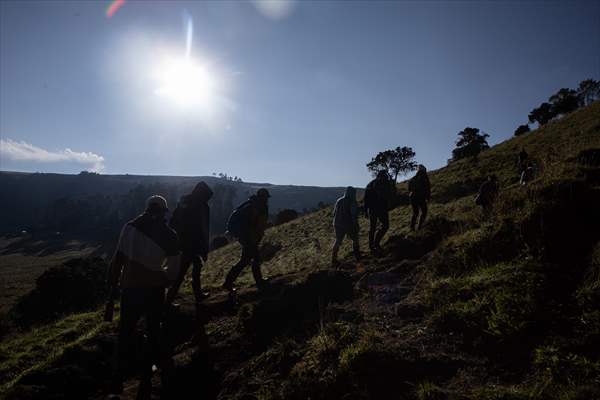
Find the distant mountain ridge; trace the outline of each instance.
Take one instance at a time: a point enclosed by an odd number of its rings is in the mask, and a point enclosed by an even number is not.
[[[145,196],[152,194],[161,194],[167,198],[171,209],[175,208],[177,202],[182,195],[190,192],[196,183],[204,181],[216,192],[212,202],[213,209],[213,233],[219,234],[223,230],[226,218],[233,208],[261,187],[265,187],[271,192],[270,211],[272,215],[283,209],[293,209],[301,213],[313,210],[320,204],[331,204],[344,192],[342,187],[327,187],[284,185],[277,185],[266,183],[242,182],[211,176],[188,177],[184,176],[122,175],[107,175],[83,172],[76,175],[48,173],[29,173],[0,171],[0,233],[6,233],[28,229],[49,229],[62,230],[72,225],[64,220],[75,217],[65,212],[81,206],[88,214],[90,208],[94,209],[91,214],[97,217],[101,214],[106,221],[99,223],[106,225],[115,225],[143,210]],[[94,222],[94,228],[101,228]],[[78,230],[84,229],[83,225]]]

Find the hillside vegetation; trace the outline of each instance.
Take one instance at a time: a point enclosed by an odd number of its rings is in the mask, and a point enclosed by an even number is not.
[[[411,399],[600,399],[600,395],[600,101],[543,127],[495,146],[473,159],[460,160],[430,174],[433,198],[426,227],[417,233],[409,232],[410,207],[401,202],[391,213],[391,228],[384,242],[384,256],[367,256],[361,265],[351,261],[350,244],[345,243],[340,254],[346,259],[339,271],[329,270],[330,248],[332,242],[331,207],[270,229],[265,237],[263,270],[272,282],[269,292],[260,295],[253,287],[249,269],[239,278],[241,307],[232,310],[220,288],[224,276],[240,255],[237,243],[212,252],[202,278],[214,294],[204,305],[204,316],[195,323],[189,281],[180,296],[181,308],[168,316],[166,337],[175,352],[175,371],[170,394],[175,398],[189,398],[191,392],[205,398],[272,399],[390,398]],[[4,340],[0,348],[2,390],[8,398],[101,397],[106,392],[115,326],[99,322],[99,314],[88,313],[71,316],[28,333]],[[492,215],[485,219],[472,199],[483,179],[492,172],[498,176],[501,189]],[[526,186],[518,185],[517,155],[523,146],[538,165],[538,175]],[[361,217],[361,246],[367,250],[367,220]],[[135,380],[128,383],[123,398],[135,398]],[[207,336],[195,335],[199,324],[204,325]],[[406,183],[399,184],[399,192],[406,192]]]

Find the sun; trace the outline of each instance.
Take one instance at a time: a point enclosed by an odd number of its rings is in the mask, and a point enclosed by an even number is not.
[[[165,59],[158,67],[155,74],[158,82],[158,87],[155,91],[157,95],[166,99],[173,104],[181,108],[199,108],[207,110],[214,106],[217,94],[217,81],[213,73],[209,70],[207,66],[201,64],[189,57],[183,57],[178,59],[174,58]]]

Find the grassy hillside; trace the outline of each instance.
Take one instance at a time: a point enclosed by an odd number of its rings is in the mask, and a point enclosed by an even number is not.
[[[181,309],[168,317],[169,339],[175,354],[174,398],[194,391],[207,398],[304,399],[346,398],[457,399],[600,399],[600,268],[600,193],[598,165],[590,165],[591,157],[581,157],[583,150],[600,149],[600,103],[595,103],[545,127],[493,147],[475,159],[457,161],[430,174],[433,196],[427,226],[417,233],[408,232],[409,206],[401,205],[391,212],[391,228],[384,242],[385,255],[377,258],[368,255],[361,266],[351,261],[350,244],[346,242],[340,253],[345,260],[340,271],[329,271],[330,247],[332,243],[331,209],[324,209],[268,231],[265,241],[263,272],[272,278],[272,289],[260,295],[253,288],[249,269],[239,279],[241,308],[231,310],[219,288],[229,267],[237,261],[240,246],[234,244],[213,252],[202,276],[214,295],[203,305],[209,349],[193,340],[194,325],[189,282],[182,289]],[[114,344],[114,326],[89,322],[90,314],[82,314],[4,341],[0,347],[2,389],[10,396],[40,398],[58,394],[68,397],[101,396],[105,389],[110,350]],[[485,176],[494,172],[499,178],[501,190],[493,214],[485,220],[472,198]],[[518,185],[516,157],[523,146],[540,167],[536,178],[524,188]],[[366,249],[367,220],[361,218],[361,245]],[[43,342],[47,337],[58,337],[50,354]],[[126,388],[123,398],[134,398],[133,379]],[[69,386],[55,384],[66,376],[73,377]],[[55,334],[70,325],[69,335]]]

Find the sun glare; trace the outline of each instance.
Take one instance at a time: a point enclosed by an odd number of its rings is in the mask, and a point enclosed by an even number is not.
[[[179,59],[170,59],[165,61],[157,70],[156,76],[159,85],[155,93],[182,108],[200,108],[207,110],[211,108],[216,100],[216,79],[208,68],[187,57]]]

